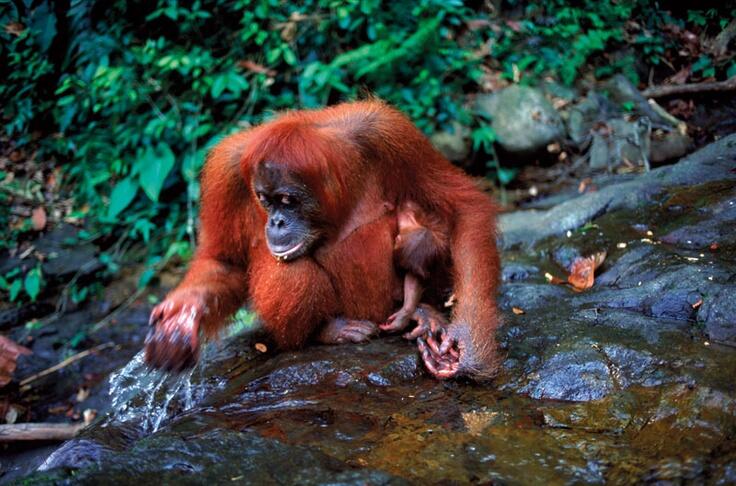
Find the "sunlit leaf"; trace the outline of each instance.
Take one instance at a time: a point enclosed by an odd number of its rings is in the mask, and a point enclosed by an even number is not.
[[[26,293],[32,301],[35,301],[40,292],[41,286],[41,273],[40,268],[36,267],[36,268],[30,270],[25,276],[23,285]]]

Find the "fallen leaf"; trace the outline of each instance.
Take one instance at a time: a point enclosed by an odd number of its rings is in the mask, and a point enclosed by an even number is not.
[[[713,242],[709,247],[710,251],[716,251],[719,249],[719,245],[717,242]]]
[[[31,350],[23,346],[19,345],[7,337],[0,336],[0,388],[6,385],[11,381],[13,373],[16,368],[16,362],[19,355],[28,355],[33,354]]]
[[[698,309],[703,303],[702,297],[696,301],[696,302],[692,304],[692,308],[694,309]]]
[[[522,308],[516,307],[512,307],[512,312],[517,315],[521,315],[526,313],[525,312]]]
[[[45,209],[42,207],[38,207],[33,210],[31,219],[33,228],[35,231],[39,231],[43,230],[46,226],[47,222],[47,215]]]
[[[266,345],[262,343],[256,343],[255,345],[255,349],[260,352],[263,353],[267,352],[268,349]]]
[[[602,264],[606,257],[607,253],[603,251],[586,257],[579,257],[575,259],[571,266],[568,281],[572,286],[574,291],[581,291],[592,287],[594,283],[594,274],[596,269]]]

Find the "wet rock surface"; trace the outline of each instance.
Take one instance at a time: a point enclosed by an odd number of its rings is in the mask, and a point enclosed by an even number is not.
[[[593,483],[688,482],[728,485],[736,480],[736,246],[733,208],[736,203],[736,136],[729,136],[674,165],[607,185],[595,193],[570,198],[547,209],[504,216],[504,281],[499,298],[504,324],[498,335],[506,354],[502,373],[491,383],[433,380],[422,368],[414,346],[397,337],[382,337],[364,345],[312,346],[297,353],[276,353],[259,332],[237,336],[211,348],[205,363],[185,377],[152,377],[132,365],[128,390],[116,415],[104,417],[52,454],[28,481],[89,484],[110,483],[130,484],[152,481],[192,483],[235,481],[250,484],[336,484]],[[592,289],[582,292],[546,282],[545,272],[564,277],[573,258],[605,250],[608,254]],[[267,353],[256,351],[256,343],[267,343]],[[154,428],[151,416],[166,411]]]

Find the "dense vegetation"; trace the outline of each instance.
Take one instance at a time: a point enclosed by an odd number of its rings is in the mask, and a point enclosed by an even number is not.
[[[539,0],[532,2],[464,2],[457,0],[418,0],[402,2],[371,0],[283,2],[279,0],[192,1],[0,0],[0,65],[5,73],[0,82],[0,113],[3,150],[29,154],[35,163],[20,169],[0,168],[3,237],[0,248],[10,248],[34,229],[31,220],[15,224],[5,202],[21,195],[38,205],[51,204],[46,188],[52,166],[55,186],[72,199],[57,217],[84,224],[83,238],[147,242],[151,265],[172,254],[186,255],[192,246],[198,193],[197,175],[207,150],[224,134],[268,119],[275,110],[319,106],[372,93],[400,107],[427,133],[452,127],[455,121],[471,129],[474,150],[488,161],[488,176],[505,184],[512,175],[492,160],[494,134],[484,119],[473,116],[469,99],[474,93],[492,90],[500,78],[527,84],[546,77],[571,86],[585,77],[603,77],[622,72],[635,83],[666,61],[670,74],[688,63],[697,77],[723,79],[736,73],[734,61],[719,63],[699,52],[675,56],[681,29],[719,32],[735,15],[727,8],[668,12],[647,1]],[[0,275],[0,288],[10,292],[11,299],[35,297],[42,278],[37,268],[35,273]],[[34,172],[39,166],[43,171],[40,181]]]

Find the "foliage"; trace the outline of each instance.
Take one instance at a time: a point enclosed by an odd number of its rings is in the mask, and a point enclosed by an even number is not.
[[[8,75],[0,81],[0,118],[3,132],[20,146],[32,141],[34,133],[40,133],[40,154],[64,163],[62,177],[76,200],[73,217],[86,219],[98,236],[114,235],[145,242],[153,256],[166,254],[173,244],[192,243],[199,188],[197,177],[207,151],[222,135],[266,120],[277,110],[319,106],[372,93],[403,109],[427,134],[457,122],[470,127],[475,151],[487,160],[489,171],[502,185],[514,178],[515,171],[500,167],[492,152],[495,136],[487,121],[472,118],[466,94],[483,90],[489,74],[497,71],[510,80],[528,82],[547,75],[571,85],[591,63],[600,77],[622,72],[637,78],[636,57],[655,65],[669,45],[659,33],[666,23],[709,25],[717,21],[711,12],[692,11],[687,19],[674,21],[645,1],[539,0],[527,4],[515,21],[495,18],[489,3],[455,0],[415,0],[404,2],[373,0],[306,0],[298,3],[279,0],[112,1],[88,0],[0,0],[0,65],[6,66]],[[608,59],[606,49],[628,43],[634,51],[618,59]],[[714,73],[715,65],[706,57],[692,68],[706,76]],[[645,20],[638,30],[631,27],[631,17]]]
[[[22,297],[23,293],[32,302],[36,300],[42,288],[43,282],[43,275],[40,264],[32,268],[23,276],[21,268],[15,268],[11,270],[4,275],[0,275],[0,290],[7,292],[9,301],[14,302]]]

